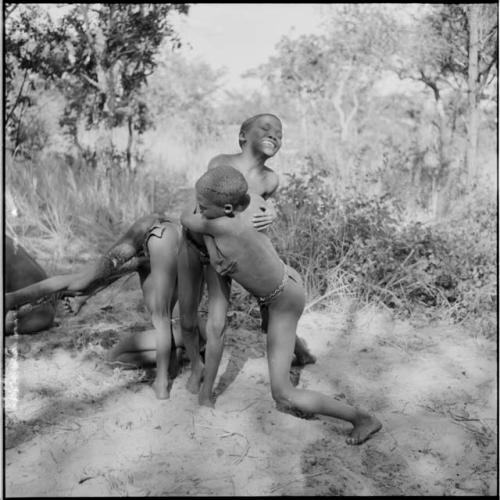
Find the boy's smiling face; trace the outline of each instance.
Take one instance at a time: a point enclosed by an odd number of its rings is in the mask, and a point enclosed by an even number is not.
[[[282,143],[282,126],[280,121],[273,116],[269,116],[265,115],[258,118],[255,121],[244,134],[244,138],[246,139],[246,145],[256,151],[270,157],[274,156],[280,148]]]

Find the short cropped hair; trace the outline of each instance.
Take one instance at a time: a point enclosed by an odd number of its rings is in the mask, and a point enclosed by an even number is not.
[[[270,116],[276,119],[281,123],[281,120],[275,115],[271,113],[262,113],[253,116],[245,120],[241,125],[239,133],[239,141],[240,149],[243,145],[245,141],[241,139],[241,133],[246,133],[253,123],[259,118],[265,116]]]
[[[247,194],[248,188],[248,184],[243,174],[233,167],[228,165],[221,165],[207,171],[199,178],[195,185],[196,191],[203,196],[218,206],[223,207],[227,204],[231,204],[235,206],[247,203],[248,198]]]

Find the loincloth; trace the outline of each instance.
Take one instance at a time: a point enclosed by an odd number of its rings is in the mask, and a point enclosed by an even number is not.
[[[158,217],[158,218],[145,233],[143,242],[142,247],[142,254],[137,255],[140,257],[143,256],[149,259],[148,242],[151,236],[162,238],[165,230],[168,224],[172,224],[173,222],[172,220],[166,217]]]
[[[111,275],[133,272],[140,266],[149,262],[148,240],[152,237],[156,237],[161,238],[168,224],[173,224],[172,220],[158,214],[156,217],[145,217],[136,222],[127,232],[121,240],[102,256],[98,265],[99,269],[96,274],[102,279]]]

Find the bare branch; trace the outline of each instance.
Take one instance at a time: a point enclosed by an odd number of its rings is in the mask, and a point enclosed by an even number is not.
[[[437,102],[440,98],[440,92],[437,85],[437,82],[426,75],[422,69],[420,69],[419,72],[421,76],[420,80],[430,88],[431,88],[434,94],[435,99]]]
[[[485,36],[483,39],[479,40],[480,45],[484,47],[484,46],[493,35],[494,37],[495,31],[499,30],[498,29],[498,24],[495,24]]]
[[[101,91],[104,89],[102,89],[100,84],[91,78],[87,75],[83,73],[81,75],[86,81],[99,90]]]
[[[481,88],[483,88],[488,77],[490,71],[496,62],[496,57],[492,57],[489,63],[484,69],[479,71],[478,78],[481,85]]]
[[[357,96],[356,89],[354,88],[352,92],[353,102],[354,100],[354,105],[352,109],[347,118],[346,123],[348,124],[352,121],[358,110],[359,106],[359,102]]]
[[[28,73],[28,69],[26,69],[23,76],[23,80],[18,94],[15,102],[7,117],[6,116],[5,124],[7,125],[19,103],[22,93],[27,77]]]
[[[20,4],[14,3],[16,4],[9,4],[5,6],[5,20],[6,20],[18,6]]]

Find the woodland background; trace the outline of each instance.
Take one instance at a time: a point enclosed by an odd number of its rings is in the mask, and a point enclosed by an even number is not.
[[[470,325],[471,335],[492,337],[497,334],[497,276],[498,4],[423,4],[415,17],[402,16],[393,4],[341,4],[328,6],[323,30],[315,34],[282,38],[269,60],[246,75],[262,82],[259,92],[221,92],[222,72],[201,61],[186,60],[177,50],[183,42],[172,27],[172,13],[189,16],[189,4],[52,4],[4,4],[4,57],[5,230],[31,252],[51,274],[79,267],[109,246],[137,217],[152,211],[179,212],[183,196],[216,153],[238,151],[238,127],[244,119],[259,112],[275,112],[284,122],[283,148],[268,164],[281,175],[277,202],[280,215],[270,236],[284,259],[305,277],[310,307],[322,307],[328,298],[350,296],[360,304],[373,303],[407,319],[443,320]],[[235,290],[234,308],[257,321],[258,312],[242,291]]]

